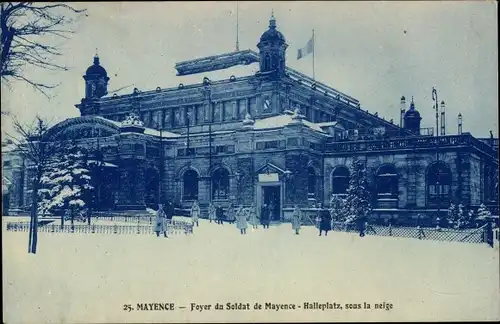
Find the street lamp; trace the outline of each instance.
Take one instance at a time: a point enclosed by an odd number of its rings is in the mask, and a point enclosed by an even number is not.
[[[404,96],[401,97],[400,106],[400,125],[399,125],[401,129],[402,129],[404,125],[403,124],[404,117],[406,106],[406,100]]]
[[[432,100],[435,101],[435,105],[434,106],[435,110],[436,128],[436,137],[440,136],[439,135],[439,118],[438,109],[439,111],[438,98],[437,91],[434,86],[432,89]]]
[[[441,134],[442,136],[446,135],[446,126],[445,109],[445,102],[443,101],[441,101]]]
[[[159,148],[160,158],[159,179],[158,191],[158,195],[157,199],[159,205],[162,201],[162,188],[163,180],[164,160],[164,152],[162,139],[163,137],[163,130],[161,124],[159,120],[157,120],[156,123],[156,127],[160,134],[160,138],[159,143],[160,143]]]
[[[458,135],[461,135],[462,133],[462,115],[460,112],[458,115]]]
[[[437,205],[437,216],[436,218],[439,223],[440,217],[439,218],[440,213],[440,203],[441,199],[439,187],[440,174],[439,161],[439,116],[438,112],[439,108],[439,104],[437,91],[434,86],[433,88],[432,86],[432,100],[436,102],[434,106],[435,110],[436,126],[436,173],[437,171],[436,178],[437,176],[436,188],[438,200]]]

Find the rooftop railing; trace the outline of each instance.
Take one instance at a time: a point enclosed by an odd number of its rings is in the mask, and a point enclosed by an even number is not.
[[[398,149],[411,149],[444,147],[463,146],[471,146],[485,153],[496,157],[497,153],[492,147],[468,134],[463,134],[461,135],[457,135],[434,137],[424,136],[400,138],[373,140],[350,141],[329,143],[325,144],[325,152],[350,152],[373,151],[377,151]]]

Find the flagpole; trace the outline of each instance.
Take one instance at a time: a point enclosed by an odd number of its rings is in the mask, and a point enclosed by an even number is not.
[[[313,80],[315,80],[315,36],[314,29],[312,30],[313,34],[312,36],[313,44],[313,50],[312,52],[313,56],[312,60],[313,68]]]
[[[236,4],[237,4],[236,16],[237,20],[236,29],[236,51],[239,51],[239,3],[237,0]]]

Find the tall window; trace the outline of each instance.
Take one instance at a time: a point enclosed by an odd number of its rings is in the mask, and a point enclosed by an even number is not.
[[[350,173],[346,166],[341,166],[337,168],[333,171],[332,178],[332,194],[346,194],[349,186],[349,183]]]
[[[377,172],[376,179],[377,193],[379,197],[394,198],[398,196],[398,175],[394,166],[392,165],[386,165],[379,168]]]
[[[196,171],[192,170],[188,170],[184,173],[183,178],[183,200],[194,200],[198,199],[198,175]]]
[[[229,193],[229,174],[227,170],[223,168],[221,168],[214,171],[212,175],[212,199],[228,199]]]
[[[267,53],[265,56],[264,63],[264,70],[266,71],[270,69],[270,57]]]
[[[314,168],[310,167],[308,169],[308,198],[312,198],[315,197],[316,189],[316,174]]]
[[[436,205],[440,204],[440,206],[445,207],[449,204],[451,192],[451,172],[448,166],[444,162],[439,162],[434,164],[429,167],[427,174],[427,184],[428,204],[432,205]]]

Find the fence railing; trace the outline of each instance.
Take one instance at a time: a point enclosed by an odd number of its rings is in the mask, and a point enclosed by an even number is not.
[[[471,243],[487,243],[487,225],[484,225],[478,228],[470,229],[429,228],[413,227],[388,226],[372,225],[367,225],[365,231],[366,235],[373,235],[399,237],[413,238],[423,240],[449,241]],[[358,232],[359,230],[356,224],[348,224],[334,222],[332,228],[333,231],[346,232]]]
[[[155,225],[143,225],[139,223],[136,225],[120,225],[116,224],[110,225],[98,224],[88,225],[78,224],[72,225],[70,224],[62,225],[52,223],[37,228],[38,232],[53,233],[71,233],[94,234],[126,234],[130,235],[135,234],[154,234]],[[172,220],[167,222],[166,228],[169,235],[184,234],[193,234],[193,224],[188,222]],[[26,222],[8,222],[6,226],[6,231],[21,232],[28,232],[30,224]]]
[[[460,135],[455,135],[435,137],[425,136],[375,140],[364,140],[340,142],[329,143],[325,144],[325,152],[345,152],[368,151],[375,151],[393,149],[406,149],[427,148],[431,148],[453,146],[471,146],[493,156],[496,156],[496,151],[489,145],[481,141],[476,139],[471,134],[464,134]]]

